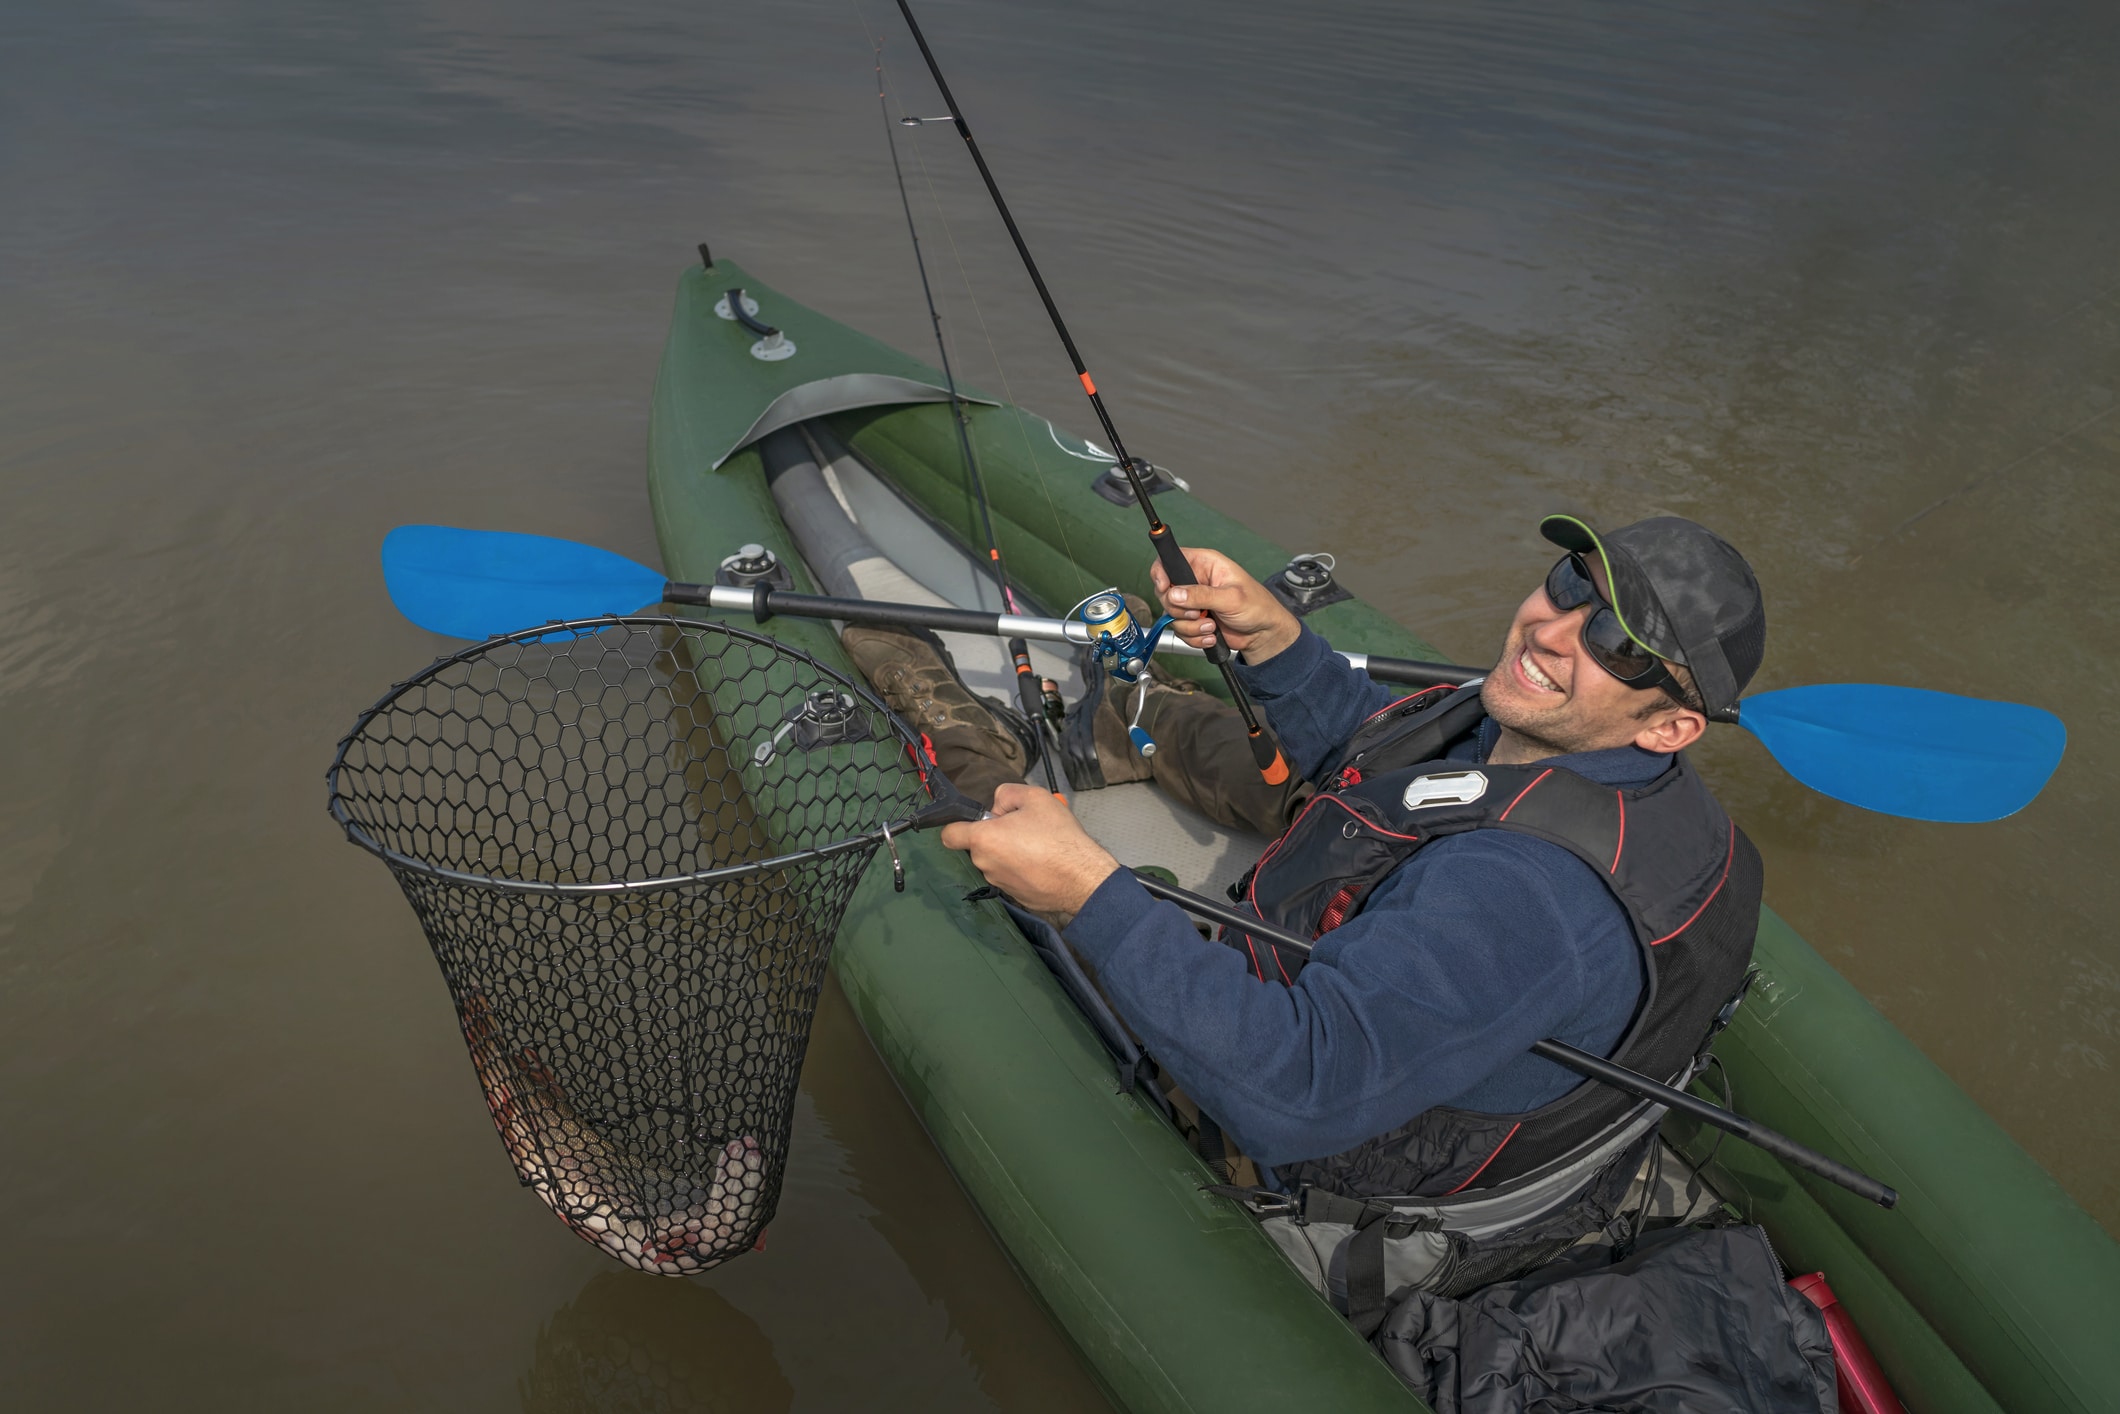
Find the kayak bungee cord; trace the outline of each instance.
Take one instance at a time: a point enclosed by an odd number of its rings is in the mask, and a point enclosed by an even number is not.
[[[1084,361],[968,125],[913,14],[907,0],[895,0],[947,108],[947,116],[964,142],[1087,396],[1123,475],[1148,521],[1150,540],[1171,586],[1189,586],[1198,583],[1188,561],[1155,508],[1138,461],[1127,452]],[[1290,770],[1275,741],[1267,732],[1235,671],[1231,653],[1218,635],[1206,654],[1219,670],[1244,724],[1252,753],[1263,778],[1274,786],[1287,781]]]
[[[1006,610],[1011,616],[1022,613],[1010,582],[996,532],[988,498],[969,435],[967,412],[960,396],[911,207],[888,104],[881,40],[873,41],[879,107],[910,240],[948,394],[950,411],[971,489],[977,502],[988,547],[989,562]],[[1016,675],[1019,701],[1051,794],[1063,796],[1043,722],[1038,682],[1024,637],[1007,639]]]

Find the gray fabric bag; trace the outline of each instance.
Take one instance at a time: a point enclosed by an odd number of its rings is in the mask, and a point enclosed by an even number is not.
[[[1570,1414],[1574,1411],[1642,1411],[1646,1414],[1837,1414],[1834,1357],[1822,1314],[1788,1286],[1762,1228],[1671,1228],[1645,1236],[1630,1256],[1615,1263],[1605,1247],[1457,1300],[1416,1290],[1392,1310],[1373,1342],[1392,1368],[1441,1414]]]

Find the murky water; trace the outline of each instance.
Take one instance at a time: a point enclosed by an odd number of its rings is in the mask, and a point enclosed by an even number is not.
[[[1085,1408],[1097,1393],[963,1201],[835,996],[813,1049],[789,1189],[767,1253],[690,1284],[632,1276],[574,1240],[509,1180],[419,932],[384,872],[338,841],[322,812],[321,771],[353,712],[439,646],[389,611],[374,554],[390,525],[421,519],[565,534],[654,559],[641,470],[647,400],[675,276],[701,238],[807,302],[918,353],[926,335],[870,82],[872,26],[913,111],[938,111],[882,1],[766,5],[32,4],[0,7],[0,683],[0,1133],[6,1134],[5,1382],[24,1407],[590,1409]],[[1338,557],[1355,588],[1475,660],[1546,562],[1532,526],[1542,510],[1694,514],[1744,546],[1767,581],[1774,631],[1762,687],[1844,679],[1917,684],[2043,703],[2069,719],[2071,754],[2045,797],[2008,823],[1952,828],[1872,817],[1807,794],[1734,733],[1705,752],[1716,781],[1768,855],[1770,899],[2109,1225],[2120,1226],[2116,833],[2101,800],[2115,776],[2120,315],[2117,30],[2101,4],[1053,5],[929,0],[922,13],[1129,439],[1226,510]],[[916,197],[969,377],[1088,430],[1065,368],[952,136],[908,132]]]

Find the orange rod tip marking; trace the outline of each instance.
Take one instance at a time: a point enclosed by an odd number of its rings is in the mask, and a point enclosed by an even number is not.
[[[1094,397],[1098,392],[1091,376],[1086,370],[1079,374],[1080,380],[1088,395]]]

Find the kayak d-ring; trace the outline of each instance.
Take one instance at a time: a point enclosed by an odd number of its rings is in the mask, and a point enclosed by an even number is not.
[[[1112,463],[1091,483],[1092,490],[1103,499],[1120,506],[1132,506],[1137,502],[1131,483],[1119,465]],[[1190,491],[1190,484],[1165,468],[1137,461],[1136,467],[1150,496],[1160,495],[1172,490]]]
[[[752,764],[762,767],[771,763],[791,739],[794,747],[805,752],[836,744],[872,740],[875,731],[851,694],[831,689],[811,691],[784,716],[774,731],[753,750]]]
[[[715,304],[717,317],[739,323],[746,329],[761,336],[749,351],[753,357],[762,361],[779,361],[793,356],[797,351],[796,345],[777,328],[764,322],[758,317],[760,306],[738,286],[726,292]]]
[[[1354,597],[1335,577],[1336,558],[1327,552],[1306,552],[1293,557],[1286,566],[1265,581],[1265,587],[1285,606],[1300,618],[1316,610]]]

